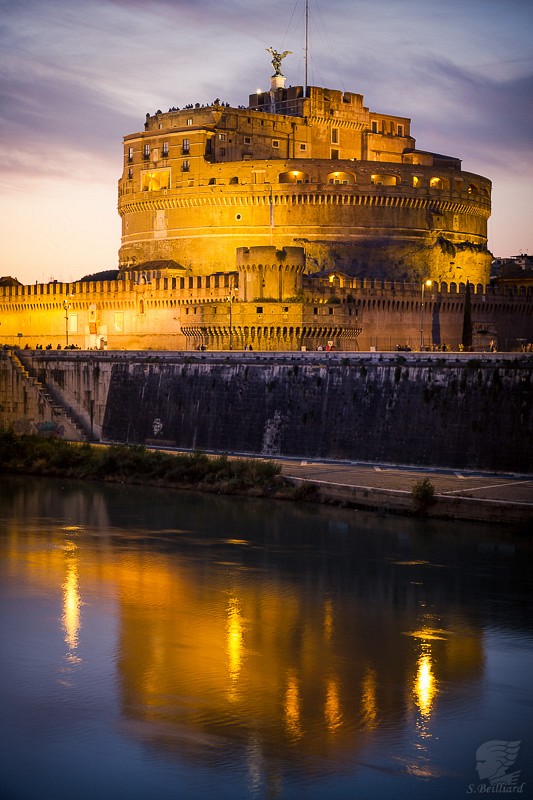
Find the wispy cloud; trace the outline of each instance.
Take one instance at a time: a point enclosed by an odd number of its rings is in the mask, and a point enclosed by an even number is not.
[[[121,136],[142,129],[145,113],[193,102],[210,103],[216,96],[235,105],[246,103],[249,92],[266,87],[272,70],[265,47],[294,50],[283,66],[289,84],[303,83],[303,2],[289,4],[284,0],[149,0],[85,0],[84,4],[65,0],[0,0],[0,167],[0,200],[30,190],[44,197],[55,180],[62,183],[53,203],[66,198],[68,181],[75,183],[70,220],[83,219],[85,207],[79,184],[92,184],[95,196],[108,196],[110,209],[115,207],[116,181],[122,165]],[[364,93],[365,103],[375,110],[410,116],[419,147],[460,157],[465,168],[494,179],[496,193],[505,180],[505,196],[511,196],[512,180],[522,187],[525,174],[531,174],[533,65],[529,40],[533,25],[533,5],[527,0],[450,0],[445,4],[414,0],[310,0],[311,16],[310,83]],[[528,210],[523,199],[517,212],[525,220]],[[110,248],[109,263],[115,260],[118,240]],[[502,207],[496,199],[497,219],[504,219]]]

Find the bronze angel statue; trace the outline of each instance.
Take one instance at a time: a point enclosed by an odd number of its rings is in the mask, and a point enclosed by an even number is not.
[[[271,47],[266,49],[267,52],[271,53],[272,57],[272,65],[274,69],[274,76],[282,75],[281,68],[281,61],[288,55],[293,53],[287,50],[282,53],[278,52]]]

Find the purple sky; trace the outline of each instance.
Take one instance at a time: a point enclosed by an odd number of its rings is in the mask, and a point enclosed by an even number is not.
[[[121,229],[116,208],[117,181],[122,167],[122,136],[142,129],[146,112],[219,98],[234,105],[246,104],[250,93],[268,87],[271,68],[267,47],[294,52],[282,64],[289,85],[304,83],[304,0],[246,0],[41,0],[0,0],[0,75],[1,163],[0,194],[2,241],[0,275],[11,275],[24,282],[76,279],[89,272],[117,268]],[[362,93],[370,109],[410,116],[417,147],[460,157],[465,170],[484,175],[493,181],[493,214],[489,224],[489,247],[497,257],[533,251],[533,4],[526,0],[341,0],[310,0],[311,26],[309,84]]]

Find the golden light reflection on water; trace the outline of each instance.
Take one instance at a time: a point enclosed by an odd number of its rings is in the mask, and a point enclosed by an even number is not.
[[[75,652],[78,646],[81,615],[81,601],[79,584],[77,545],[72,542],[67,542],[63,549],[67,552],[66,575],[62,587],[62,620],[65,642],[68,648],[67,658],[72,664],[81,661]]]
[[[333,630],[333,610],[332,601],[329,599],[327,599],[324,604],[324,633],[326,641],[330,642]]]
[[[362,685],[362,695],[361,699],[362,705],[362,720],[364,725],[367,729],[372,730],[376,727],[378,714],[377,703],[377,675],[374,669],[368,667],[364,674]]]
[[[433,704],[436,693],[436,686],[435,679],[432,668],[432,664],[430,651],[426,651],[421,654],[418,660],[415,684],[415,695],[417,704],[421,714],[425,717],[429,717]]]
[[[228,694],[231,701],[237,700],[237,683],[241,670],[244,644],[243,639],[244,626],[238,600],[233,596],[229,601],[227,611],[227,644],[228,666],[230,681],[230,685]]]
[[[333,734],[338,732],[342,724],[343,718],[341,705],[339,697],[339,689],[337,681],[334,679],[327,680],[325,706],[324,710],[327,728],[329,733]]]
[[[449,679],[472,681],[481,672],[483,639],[458,616],[453,622],[454,636],[446,628],[451,619],[418,618],[409,605],[399,612],[385,605],[380,593],[366,606],[352,594],[326,592],[321,585],[292,582],[273,566],[265,577],[258,568],[233,570],[228,581],[220,561],[205,580],[204,561],[173,553],[172,557],[148,549],[86,548],[74,529],[57,531],[49,546],[43,547],[42,539],[24,537],[16,556],[61,602],[61,634],[67,646],[69,661],[75,662],[83,635],[82,597],[116,597],[109,611],[117,625],[116,670],[123,716],[141,723],[135,734],[156,740],[161,720],[168,728],[164,748],[185,740],[192,754],[198,752],[194,742],[225,735],[232,725],[247,743],[246,754],[250,786],[257,787],[269,757],[285,747],[313,756],[358,746],[362,733],[405,725],[404,711],[407,706],[417,738],[412,770],[431,769],[424,759],[438,695]],[[398,687],[402,687],[402,704],[397,702]],[[229,540],[232,551],[240,540]]]
[[[284,706],[285,722],[286,728],[291,737],[297,739],[302,736],[300,716],[301,714],[300,687],[295,673],[292,670],[289,674],[285,693]]]

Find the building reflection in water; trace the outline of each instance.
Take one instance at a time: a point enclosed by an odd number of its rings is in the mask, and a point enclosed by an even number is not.
[[[212,763],[225,761],[225,747],[241,748],[251,789],[276,782],[289,753],[302,771],[311,771],[317,758],[337,769],[344,759],[350,760],[380,728],[403,731],[410,713],[416,717],[412,764],[406,767],[422,774],[432,766],[424,764],[423,741],[429,734],[436,701],[447,702],[442,685],[464,681],[474,692],[483,670],[482,634],[461,612],[461,605],[441,604],[450,614],[434,628],[420,614],[422,602],[417,582],[406,580],[407,565],[391,573],[390,564],[375,558],[371,577],[353,560],[347,568],[342,558],[328,563],[328,572],[316,558],[302,567],[295,557],[287,568],[282,549],[267,558],[258,547],[257,563],[247,563],[237,539],[213,549],[192,540],[189,548],[157,549],[147,537],[140,545],[86,547],[73,531],[65,543],[64,529],[49,536],[51,547],[43,548],[43,537],[25,535],[23,547],[39,553],[39,558],[25,557],[24,568],[62,591],[62,629],[70,660],[75,662],[82,637],[81,596],[107,594],[115,598],[110,611],[117,631],[116,658],[118,701],[132,737],[192,762]],[[19,557],[14,546],[9,557]]]

